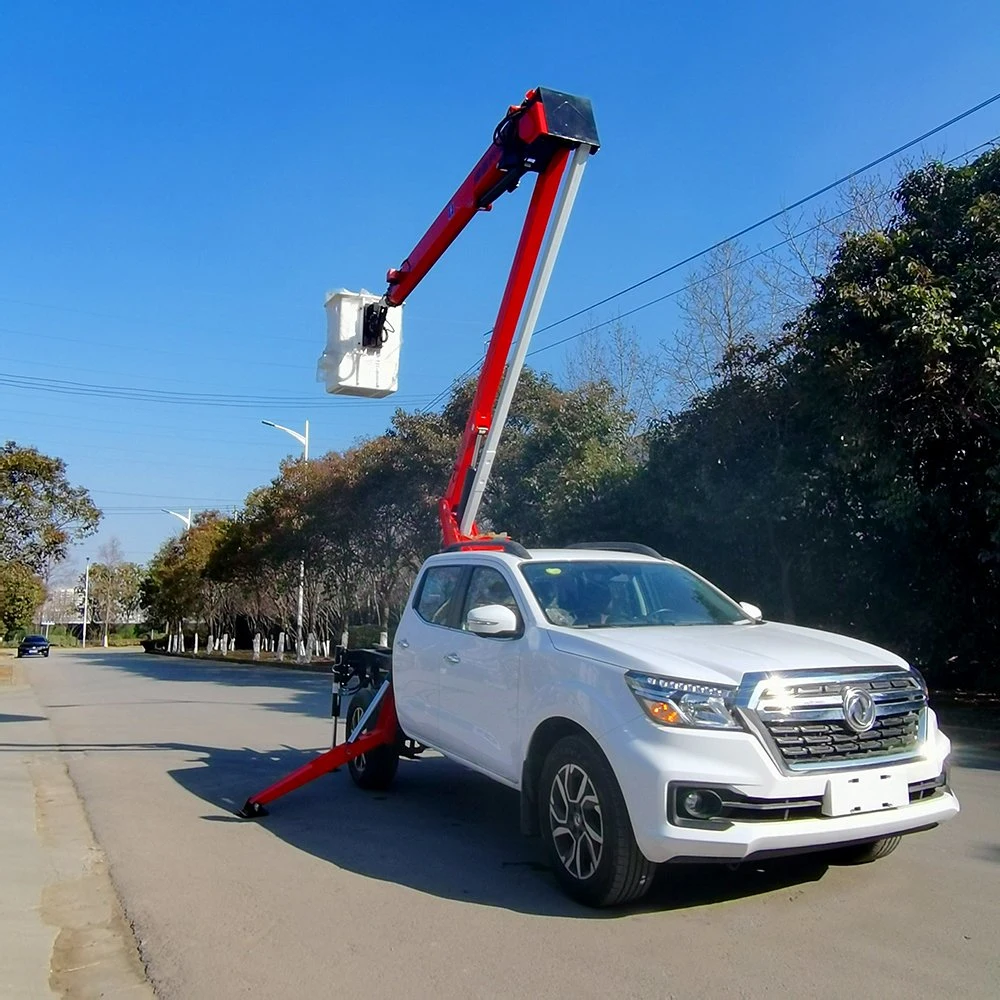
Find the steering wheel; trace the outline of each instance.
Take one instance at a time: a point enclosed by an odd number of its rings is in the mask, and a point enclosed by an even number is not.
[[[655,610],[647,614],[647,619],[653,619],[663,615],[674,615],[673,609],[668,607],[664,607]],[[671,622],[661,622],[661,624],[671,624]]]

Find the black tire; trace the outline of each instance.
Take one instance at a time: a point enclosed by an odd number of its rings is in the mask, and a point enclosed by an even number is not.
[[[858,865],[871,863],[879,860],[891,854],[899,845],[901,841],[901,836],[893,836],[870,842],[839,848],[831,852],[830,858],[833,863],[843,865]]]
[[[358,787],[368,790],[384,790],[390,786],[397,771],[399,759],[398,747],[394,742],[377,748],[348,762],[348,768],[353,780]],[[349,703],[347,714],[347,732],[352,732],[373,699],[375,694],[371,689],[365,688],[356,692]],[[368,732],[376,724],[374,715],[363,732]]]
[[[43,655],[46,657],[50,656],[49,655],[49,651],[50,650],[46,649]]]
[[[583,736],[572,735],[560,739],[550,751],[543,766],[538,791],[540,829],[556,879],[567,894],[583,904],[596,907],[620,905],[641,898],[651,886],[656,866],[643,856],[636,843],[623,795],[610,764],[596,745]]]

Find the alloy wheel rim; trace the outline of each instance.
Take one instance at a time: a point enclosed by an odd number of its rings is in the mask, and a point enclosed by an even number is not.
[[[564,868],[575,878],[583,882],[593,876],[599,866],[603,852],[604,832],[601,805],[592,781],[584,770],[576,763],[567,763],[558,770],[551,785],[549,799],[549,814],[552,840]]]

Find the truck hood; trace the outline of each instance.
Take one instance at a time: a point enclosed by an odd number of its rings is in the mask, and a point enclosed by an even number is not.
[[[908,666],[899,656],[868,643],[832,633],[785,624],[766,622],[759,624],[643,627],[581,630],[555,629],[548,630],[553,646],[560,651],[599,661],[628,670],[641,670],[690,681],[737,686],[745,673],[859,666]]]

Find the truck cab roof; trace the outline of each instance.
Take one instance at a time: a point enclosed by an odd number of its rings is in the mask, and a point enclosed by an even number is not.
[[[599,543],[580,543],[566,548],[533,548],[529,550],[518,544],[500,540],[497,545],[503,544],[504,548],[493,548],[486,545],[469,548],[454,547],[429,558],[436,560],[447,558],[491,555],[512,566],[531,561],[593,561],[597,560],[631,562],[674,562],[646,546],[629,543],[607,543],[607,547]]]

